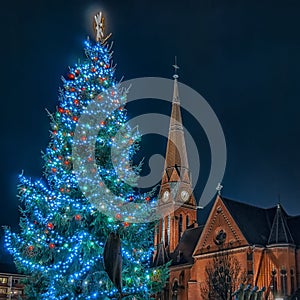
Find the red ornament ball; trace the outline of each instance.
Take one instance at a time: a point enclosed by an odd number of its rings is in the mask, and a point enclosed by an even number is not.
[[[151,198],[150,197],[146,197],[145,199],[146,201],[150,201]]]
[[[80,221],[81,219],[81,215],[80,214],[76,214],[74,217],[76,221]]]
[[[51,171],[54,173],[56,173],[57,169],[56,168],[52,168]]]
[[[50,243],[49,246],[50,249],[54,249],[55,248],[55,244],[54,243]]]
[[[51,230],[54,228],[54,224],[50,222],[47,224],[47,228]]]
[[[78,70],[79,69],[75,70],[75,75],[78,76],[80,75],[80,71]]]
[[[75,98],[74,103],[77,107],[79,105],[79,101],[80,100],[76,99]]]
[[[73,121],[77,122],[78,121],[78,117],[76,116],[74,116],[72,117]]]
[[[70,80],[74,80],[75,79],[75,75],[71,73],[70,74],[69,72],[68,77]]]
[[[60,107],[58,109],[59,114],[60,113],[64,113],[64,109]]]
[[[30,245],[28,248],[28,252],[29,250],[30,252],[34,250],[34,246]]]
[[[128,227],[129,225],[129,223],[127,222],[125,222],[123,223],[124,227]]]
[[[121,214],[118,213],[118,215],[117,213],[115,217],[118,219],[122,218],[121,217]]]

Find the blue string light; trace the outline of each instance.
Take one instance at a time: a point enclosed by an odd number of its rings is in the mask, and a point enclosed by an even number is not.
[[[95,97],[109,88],[113,89],[112,101],[117,97],[120,104],[120,109],[115,110],[113,114],[108,114],[105,123],[101,124],[97,144],[99,173],[118,197],[122,197],[124,203],[131,201],[142,202],[149,196],[136,193],[124,180],[135,176],[127,165],[137,148],[135,144],[125,151],[121,151],[131,142],[139,140],[139,134],[132,131],[126,122],[126,97],[119,92],[114,78],[114,69],[111,65],[111,54],[107,45],[103,45],[86,40],[85,47],[86,61],[69,68],[69,73],[63,80],[63,85],[59,93],[59,104],[55,113],[50,116],[51,121],[50,142],[43,156],[44,162],[44,180],[31,180],[23,175],[19,175],[19,197],[22,204],[20,224],[21,232],[17,234],[5,229],[5,246],[13,256],[19,270],[31,276],[36,282],[40,277],[47,288],[43,289],[31,281],[31,287],[41,299],[104,299],[115,296],[119,293],[103,269],[103,250],[108,233],[118,231],[121,237],[123,266],[123,292],[134,296],[138,299],[147,299],[164,285],[163,280],[154,287],[151,277],[154,270],[150,268],[153,251],[153,224],[126,224],[99,212],[84,196],[79,187],[72,165],[72,148],[74,132],[79,118],[83,111]],[[114,168],[107,158],[107,152],[112,146],[116,146],[114,138],[120,128],[125,128],[128,133],[119,144],[121,156],[119,164]],[[118,170],[127,170],[123,179],[118,177]],[[98,198],[105,197],[106,192],[103,188]],[[108,108],[103,107],[103,112],[109,112]]]

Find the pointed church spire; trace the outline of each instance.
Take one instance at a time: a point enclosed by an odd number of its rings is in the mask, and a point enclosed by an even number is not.
[[[159,194],[158,209],[159,214],[163,216],[155,237],[156,244],[162,241],[165,247],[167,247],[169,253],[172,253],[176,247],[180,239],[182,234],[191,223],[196,227],[197,219],[197,215],[196,202],[193,194],[189,168],[182,120],[180,106],[180,100],[178,86],[178,76],[177,72],[179,68],[175,58],[175,63],[173,66],[175,70],[175,74],[173,75],[174,81],[171,116],[170,121],[168,139],[165,160],[164,172],[162,178]],[[157,252],[164,253],[158,246]]]
[[[294,244],[294,241],[291,234],[287,223],[286,216],[286,215],[280,204],[281,203],[278,203],[271,230],[270,235],[268,240],[268,244],[274,244],[285,243]]]
[[[188,163],[185,140],[180,107],[180,102],[178,86],[178,76],[177,72],[179,68],[175,56],[175,64],[173,65],[175,72],[173,76],[174,80],[173,96],[172,101],[172,108],[167,147],[166,153],[165,164],[165,169],[168,174],[170,179],[171,174],[175,168],[179,176],[184,174],[185,169],[187,172],[189,168]]]

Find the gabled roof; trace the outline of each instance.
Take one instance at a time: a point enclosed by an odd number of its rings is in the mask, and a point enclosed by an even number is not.
[[[278,210],[278,205],[267,209],[232,200],[221,196],[221,199],[249,243],[253,245],[263,245],[265,246],[269,244],[280,243],[288,243],[300,245],[300,216],[289,216],[279,204],[280,208]],[[203,210],[198,211],[198,223],[204,225],[207,221],[215,200],[212,200]]]
[[[198,227],[192,228],[185,230],[178,244],[173,253],[170,254],[170,258],[172,259],[172,265],[179,265],[188,263],[192,263],[193,261],[192,255],[194,251],[201,234],[203,230],[204,226],[200,226]]]
[[[269,245],[274,244],[284,243],[289,244],[294,244],[294,240],[291,234],[289,227],[287,223],[287,217],[288,217],[286,213],[282,208],[280,204],[278,204],[277,207],[272,226],[269,237],[268,242]]]
[[[244,203],[228,199],[229,198],[220,197],[234,219],[247,240],[250,244],[263,245],[267,245],[270,232],[276,210],[276,207],[271,208],[267,209],[258,207]]]

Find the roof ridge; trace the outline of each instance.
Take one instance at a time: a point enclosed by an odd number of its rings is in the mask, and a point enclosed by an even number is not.
[[[276,207],[276,206],[269,208],[264,208],[259,206],[255,206],[255,205],[240,201],[232,199],[226,197],[220,196],[222,200],[234,202],[240,204],[251,207],[258,209],[267,210],[267,209],[271,209],[275,207]]]
[[[201,229],[202,226],[202,229],[205,225],[202,224],[196,227],[188,228],[183,232],[183,234],[188,231],[196,230],[199,229],[197,230]]]

